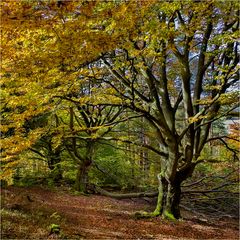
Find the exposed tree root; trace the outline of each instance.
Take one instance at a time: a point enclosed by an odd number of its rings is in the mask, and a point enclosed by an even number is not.
[[[135,213],[134,216],[135,218],[139,219],[143,219],[155,217],[159,216],[161,214],[154,212],[156,211],[152,212],[139,211]]]

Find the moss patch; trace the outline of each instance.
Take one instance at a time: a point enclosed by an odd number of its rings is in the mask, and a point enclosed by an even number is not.
[[[164,218],[172,221],[176,221],[176,219],[173,214],[166,210],[165,210],[163,214],[163,216]]]

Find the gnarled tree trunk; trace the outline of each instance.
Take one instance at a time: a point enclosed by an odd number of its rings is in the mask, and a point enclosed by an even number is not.
[[[181,189],[180,185],[181,183],[175,180],[176,181],[170,181],[164,177],[159,174],[158,177],[159,182],[158,193],[158,198],[156,207],[154,212],[153,213],[154,216],[161,215],[169,219],[178,219],[181,217],[180,214],[180,209],[179,209],[181,193]]]
[[[158,192],[158,196],[157,205],[154,212],[151,214],[154,216],[162,215],[164,218],[173,219],[178,219],[181,217],[180,212],[181,190],[181,186],[182,182],[188,178],[192,173],[196,164],[191,163],[192,157],[190,154],[189,164],[187,164],[185,168],[179,169],[178,167],[180,156],[177,142],[172,139],[171,143],[168,143],[168,158],[162,159],[161,168],[161,172],[158,176],[158,185],[159,183]]]
[[[181,186],[182,182],[192,175],[193,172],[196,165],[196,163],[189,163],[189,164],[186,168],[179,170],[174,173],[174,169],[172,169],[171,175],[169,178],[166,174],[167,171],[161,172],[158,176],[159,185],[158,190],[158,196],[157,205],[155,210],[152,215],[155,216],[161,215],[166,218],[171,219],[179,219],[181,216],[180,212],[181,190]]]

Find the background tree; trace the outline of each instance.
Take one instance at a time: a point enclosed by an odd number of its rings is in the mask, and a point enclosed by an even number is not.
[[[132,8],[119,3],[111,2],[93,1],[89,2],[83,1],[68,1],[60,5],[58,1],[47,2],[45,1],[21,1],[15,2],[6,0],[1,3],[1,9],[2,53],[2,66],[1,70],[2,78],[2,91],[1,98],[3,107],[10,110],[5,111],[2,131],[7,132],[11,130],[14,134],[4,136],[2,140],[2,157],[5,164],[4,173],[11,171],[11,166],[17,162],[17,157],[19,153],[27,149],[44,133],[45,129],[38,128],[33,131],[26,133],[22,127],[26,119],[30,119],[34,116],[48,112],[54,113],[58,106],[59,100],[54,101],[52,97],[62,95],[67,95],[71,90],[74,81],[85,72],[84,67],[99,58],[101,53],[109,51],[115,48],[129,33],[129,31],[120,32],[118,31],[113,31],[112,18],[118,19],[128,11],[136,11],[136,8]],[[122,26],[134,26],[134,20],[139,16],[133,14],[133,18],[122,22]],[[149,4],[144,4],[146,8]]]

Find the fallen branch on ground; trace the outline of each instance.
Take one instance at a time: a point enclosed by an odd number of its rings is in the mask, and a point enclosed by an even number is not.
[[[114,193],[107,191],[103,189],[96,185],[91,187],[91,190],[93,190],[97,193],[101,194],[101,195],[110,197],[118,199],[124,199],[133,198],[150,197],[155,197],[159,194],[158,193],[157,191],[151,192],[147,192],[129,193]]]

